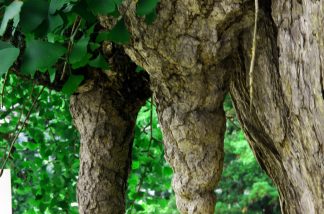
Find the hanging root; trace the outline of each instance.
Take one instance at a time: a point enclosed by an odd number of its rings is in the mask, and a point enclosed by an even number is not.
[[[253,76],[255,61],[256,43],[257,30],[258,16],[259,9],[258,0],[255,0],[255,20],[254,25],[253,38],[252,49],[251,60],[249,72],[249,84],[250,102],[250,111],[252,110],[253,96]]]

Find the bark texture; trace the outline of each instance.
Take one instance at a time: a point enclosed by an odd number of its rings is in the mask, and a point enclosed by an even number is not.
[[[165,157],[173,169],[174,173],[172,185],[176,195],[177,206],[181,213],[214,213],[214,209],[216,200],[214,190],[221,176],[223,164],[223,140],[225,129],[225,115],[222,107],[224,96],[227,91],[229,77],[228,66],[228,56],[238,44],[236,39],[231,40],[237,33],[253,24],[253,5],[246,1],[201,1],[197,0],[183,1],[171,1],[161,0],[158,9],[158,17],[152,25],[146,25],[143,19],[135,15],[136,1],[126,1],[127,10],[125,19],[132,34],[132,44],[125,49],[128,55],[138,64],[147,70],[151,77],[152,88],[155,94],[159,118],[164,136],[165,152]]]
[[[279,190],[282,213],[292,214],[299,213],[319,214],[324,212],[324,132],[323,128],[324,122],[323,70],[324,30],[323,26],[324,16],[324,1],[284,1],[274,0],[271,4],[264,4],[260,17],[257,45],[256,63],[253,76],[253,98],[249,97],[249,77],[247,72],[249,68],[252,36],[252,29],[243,32],[239,37],[240,45],[233,57],[234,72],[231,83],[231,92],[243,128],[254,152],[259,162],[276,184]],[[252,102],[252,107],[250,110],[250,102]]]
[[[90,70],[88,74],[87,82],[79,88],[79,93],[71,96],[70,110],[75,124],[81,135],[80,164],[80,168],[77,189],[78,193],[79,213],[104,214],[108,214],[125,213],[125,193],[127,185],[127,179],[131,164],[131,159],[133,136],[133,132],[137,114],[141,106],[150,95],[148,80],[146,74],[138,74],[134,72],[135,67],[124,54],[114,50],[114,54],[111,62],[112,68],[107,74],[101,71]]]
[[[136,1],[128,0],[125,4],[125,19],[132,35],[132,44],[126,48],[127,54],[138,64],[145,68],[151,76],[153,89],[156,97],[160,120],[165,138],[166,158],[174,169],[173,187],[175,191],[179,210],[183,213],[213,213],[215,200],[213,190],[218,182],[222,170],[224,119],[222,107],[223,97],[229,87],[238,113],[239,119],[259,162],[278,186],[283,213],[321,213],[324,209],[324,161],[323,156],[324,148],[324,132],[322,128],[324,122],[323,59],[324,37],[323,33],[324,11],[324,0],[301,1],[297,0],[269,0],[260,2],[259,26],[258,30],[256,62],[253,75],[253,86],[249,86],[249,71],[254,18],[254,1],[178,0],[161,0],[158,9],[158,17],[152,25],[146,25],[143,19],[135,15]],[[253,88],[253,97],[248,93]]]

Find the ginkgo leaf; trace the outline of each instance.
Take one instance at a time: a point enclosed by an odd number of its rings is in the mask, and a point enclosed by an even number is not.
[[[32,76],[35,74],[36,70],[39,70],[43,71],[49,68],[56,63],[59,58],[66,52],[66,48],[58,44],[53,44],[48,42],[37,40],[33,40],[29,42],[28,41],[27,45],[23,58],[23,63],[21,67],[21,71],[24,73],[29,74]]]
[[[9,21],[13,19],[17,19],[19,20],[19,15],[21,8],[21,7],[23,3],[20,1],[13,1],[11,4],[6,7],[4,15],[2,19],[0,30],[0,36],[4,36],[3,35],[5,32]],[[17,22],[19,22],[18,21],[14,21]]]
[[[90,9],[93,13],[93,14],[98,15],[106,15],[115,11],[116,10],[116,6],[114,0],[94,0],[96,1],[91,0],[87,0],[88,5]]]
[[[9,69],[14,63],[18,57],[20,52],[18,48],[16,48],[8,43],[7,43],[0,41],[0,57],[1,61],[0,66],[0,77],[8,71]]]
[[[83,81],[84,77],[83,75],[70,75],[68,79],[64,85],[62,89],[62,92],[68,95],[72,95],[77,89],[81,82]]]
[[[28,0],[23,2],[25,3],[22,5],[20,17],[20,23],[23,32],[31,32],[41,25],[42,22],[47,18],[48,14],[49,5],[48,1],[40,0]]]
[[[109,66],[107,62],[104,57],[100,54],[95,58],[95,59],[89,62],[89,65],[96,68],[107,69],[109,68]]]
[[[100,33],[97,38],[97,42],[101,42],[106,40],[121,44],[128,44],[130,39],[130,35],[126,27],[123,19],[122,19],[117,22],[117,23],[110,31],[106,32]]]
[[[69,58],[69,63],[73,64],[77,63],[84,58],[87,54],[87,48],[90,38],[91,37],[85,36],[80,39],[80,40],[75,43],[71,52],[71,54]]]
[[[144,16],[150,14],[156,7],[159,1],[160,0],[140,0],[137,2],[136,13],[139,16]]]

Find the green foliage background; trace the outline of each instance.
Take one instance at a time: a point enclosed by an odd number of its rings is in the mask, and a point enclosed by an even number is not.
[[[45,89],[41,95],[35,109],[32,112],[25,128],[19,137],[7,166],[12,169],[14,213],[78,213],[76,199],[76,185],[79,163],[79,136],[72,124],[68,106],[68,96],[63,94]],[[279,213],[278,195],[270,180],[259,167],[240,129],[229,96],[224,105],[228,119],[225,140],[225,159],[224,170],[221,182],[215,191],[218,198],[216,213]],[[177,213],[174,195],[171,186],[172,170],[163,158],[163,140],[154,106],[149,99],[140,111],[137,119],[133,149],[133,157],[132,170],[128,182],[127,213],[153,213],[170,214]],[[0,113],[0,157],[4,156],[7,147],[24,120],[41,88],[32,82],[18,81],[14,75],[10,75],[4,90],[3,103]]]

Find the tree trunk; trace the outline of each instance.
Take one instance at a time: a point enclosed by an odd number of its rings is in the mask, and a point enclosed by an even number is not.
[[[149,96],[148,79],[144,74],[136,74],[134,65],[127,67],[130,63],[127,57],[125,63],[125,55],[120,60],[120,54],[116,53],[113,56],[119,60],[116,65],[123,66],[118,72],[114,72],[114,63],[109,63],[113,66],[108,78],[104,72],[91,70],[88,74],[93,76],[87,78],[89,81],[79,88],[79,93],[71,96],[70,110],[75,124],[81,135],[80,164],[80,168],[77,188],[79,208],[79,213],[104,214],[108,214],[125,213],[125,200],[128,174],[131,166],[131,159],[133,136],[134,128],[137,114],[141,106]]]
[[[136,1],[127,1],[126,21],[132,34],[132,44],[126,47],[126,51],[133,60],[147,70],[151,77],[152,88],[155,94],[158,114],[164,137],[165,157],[173,169],[174,173],[172,185],[176,195],[177,206],[181,213],[200,213],[205,214],[214,213],[216,199],[214,191],[222,172],[224,151],[223,150],[223,141],[225,129],[225,117],[223,109],[223,100],[228,88],[229,73],[228,56],[232,51],[233,47],[237,46],[237,41],[232,39],[234,35],[242,29],[251,25],[253,18],[251,10],[251,4],[221,3],[214,1],[165,1],[161,0],[158,9],[158,19],[151,25],[146,25],[144,21],[135,15]]]
[[[127,7],[125,19],[132,35],[132,44],[126,47],[126,51],[132,59],[146,69],[151,76],[153,88],[157,100],[159,116],[165,138],[166,157],[174,171],[173,187],[175,191],[179,210],[183,213],[212,213],[215,199],[212,192],[218,181],[221,172],[223,152],[222,148],[224,117],[221,108],[224,94],[228,88],[228,78],[231,74],[230,88],[241,123],[259,162],[279,188],[282,209],[283,213],[319,213],[323,211],[324,171],[323,149],[324,133],[321,127],[324,123],[323,60],[324,37],[323,32],[324,8],[324,0],[302,1],[290,1],[276,0],[260,1],[260,8],[258,28],[256,62],[252,77],[253,85],[249,86],[249,71],[253,36],[254,14],[254,1],[200,1],[196,0],[184,1],[171,1],[161,0],[157,9],[158,17],[152,25],[145,24],[144,20],[135,15],[136,2],[130,0],[125,3]]]
[[[253,96],[248,95],[250,91],[248,69],[249,71],[252,34],[252,29],[241,34],[238,51],[233,55],[234,72],[231,84],[231,92],[240,121],[252,148],[259,162],[276,184],[279,190],[282,213],[296,213],[319,214],[324,212],[324,161],[323,157],[324,151],[324,132],[323,128],[324,122],[323,82],[324,36],[323,32],[324,8],[324,1],[272,1],[272,12],[269,4],[260,15],[257,45],[256,62],[253,74]]]

